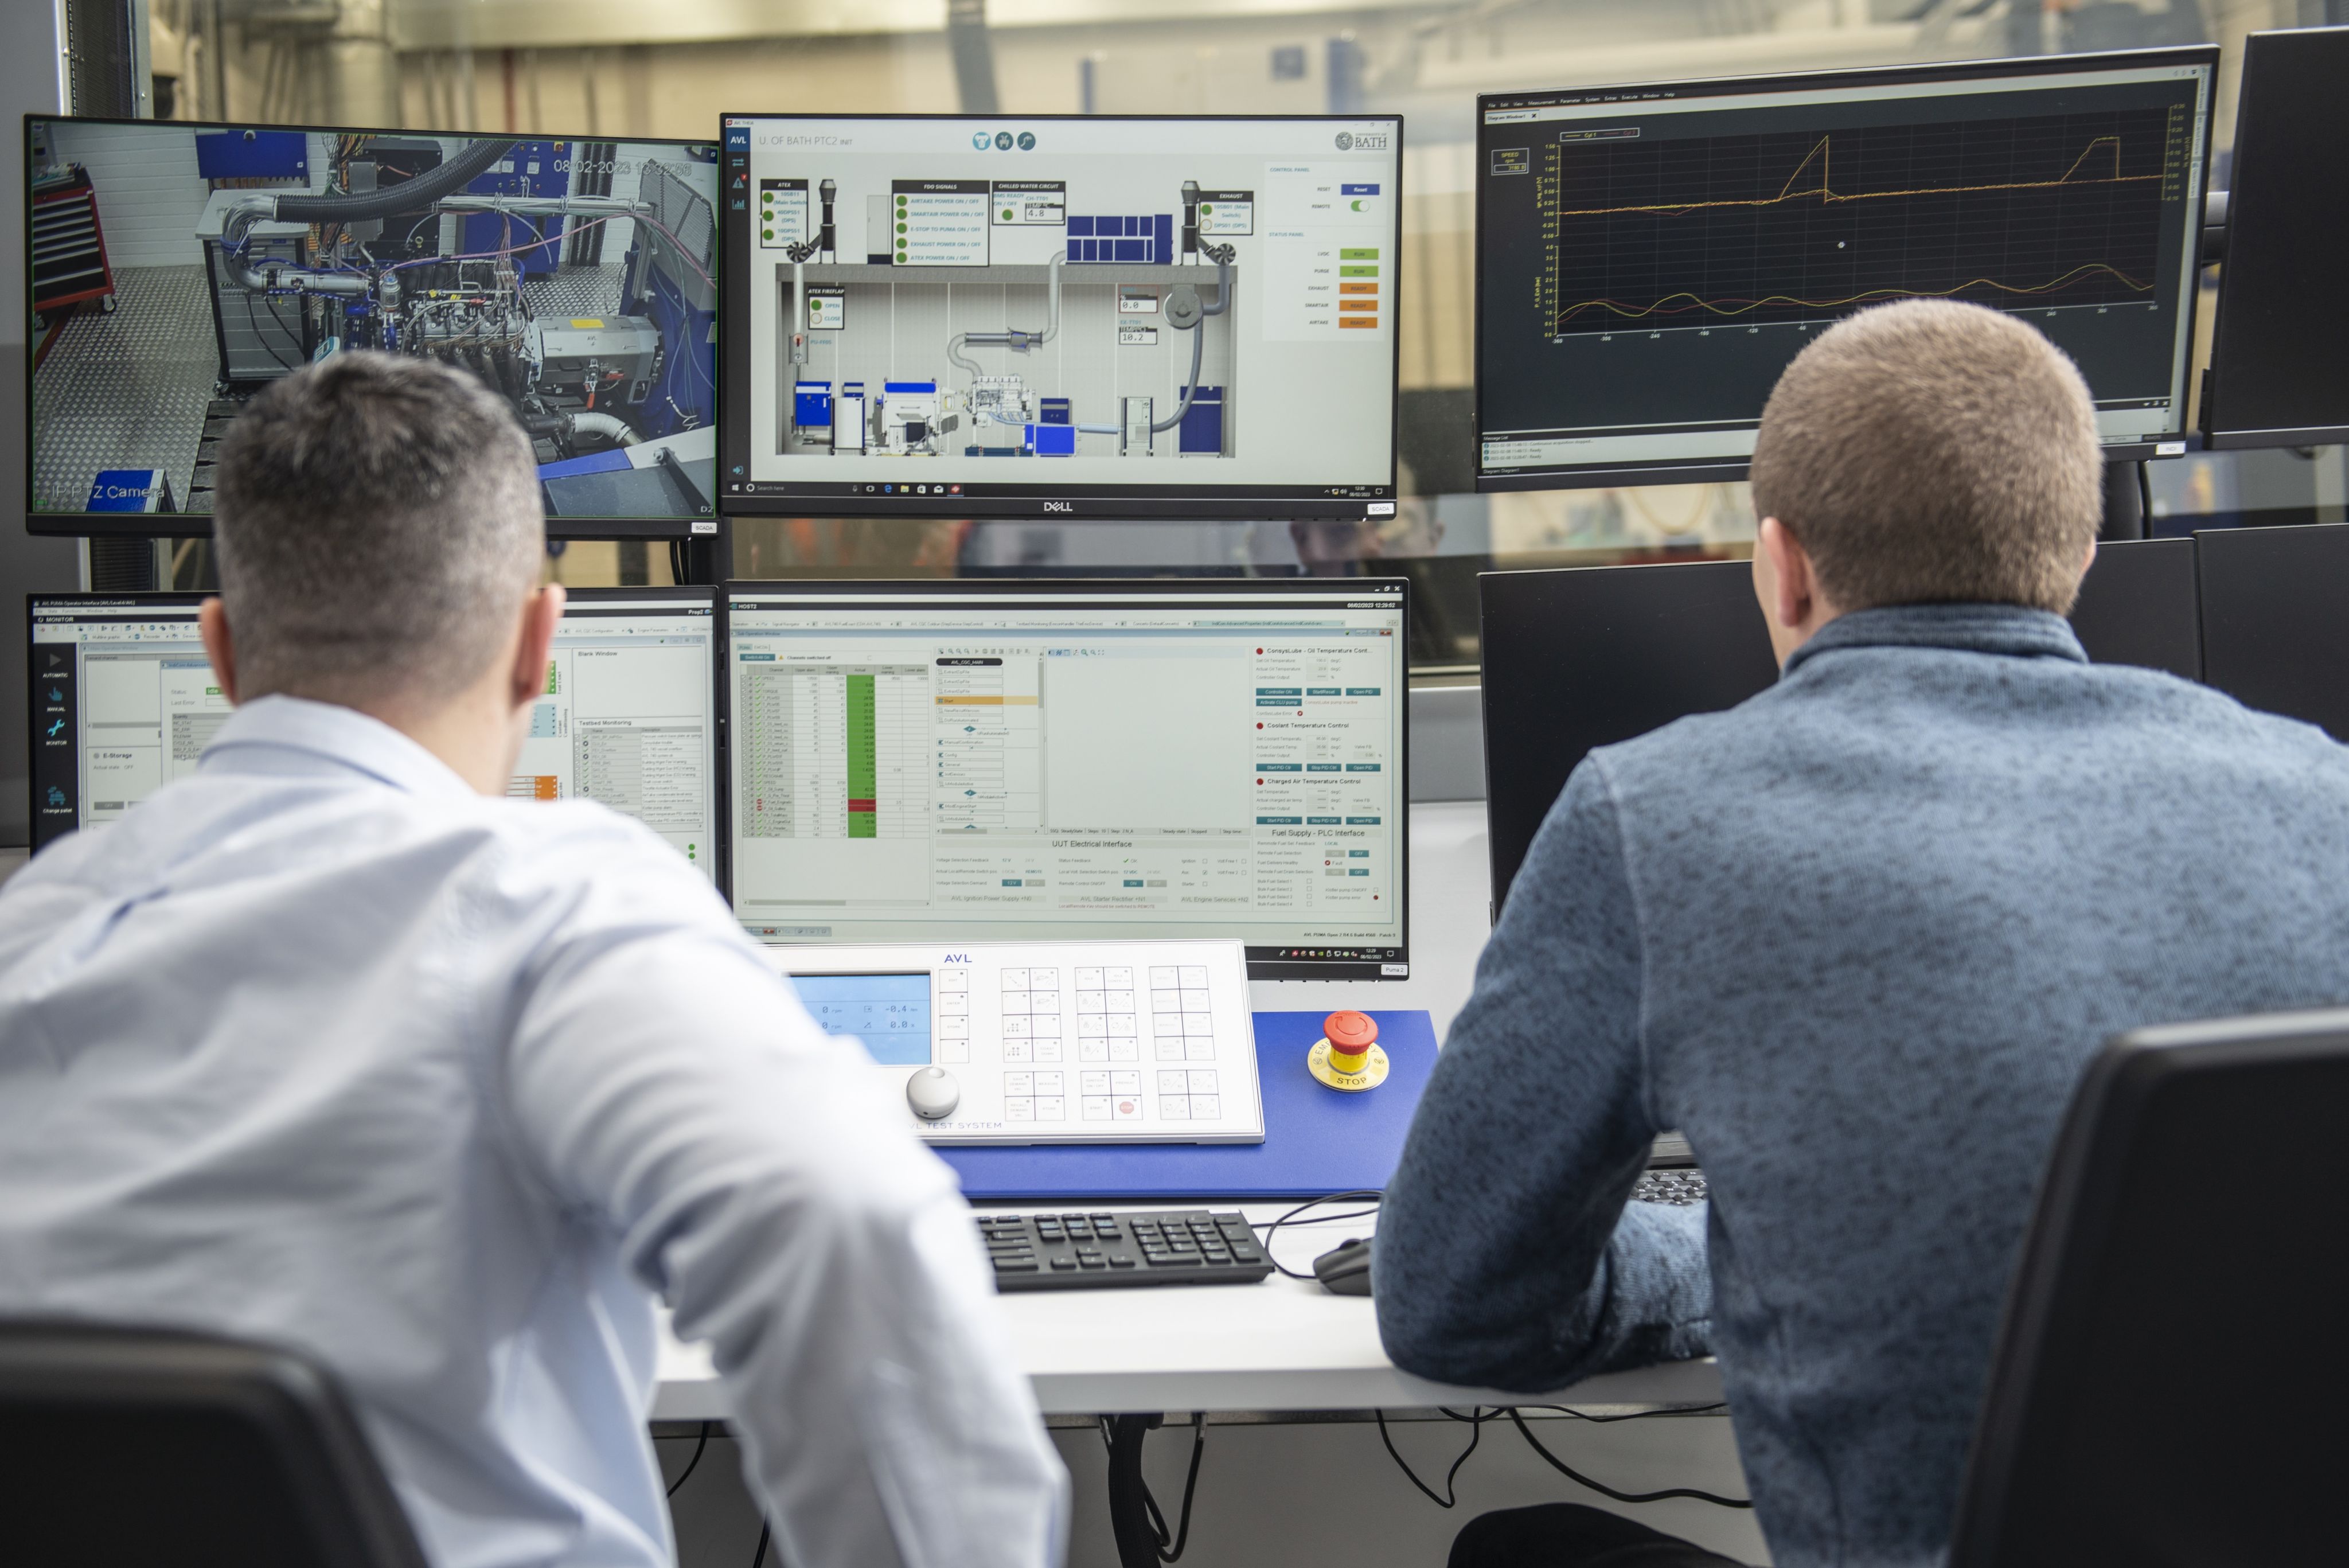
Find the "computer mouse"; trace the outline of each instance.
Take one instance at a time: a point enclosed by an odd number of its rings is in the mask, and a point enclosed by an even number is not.
[[[955,1076],[939,1066],[929,1066],[916,1071],[907,1081],[906,1096],[909,1106],[917,1116],[929,1121],[940,1120],[951,1115],[959,1104],[959,1085]]]
[[[1372,1293],[1371,1270],[1372,1244],[1369,1239],[1354,1238],[1315,1258],[1313,1271],[1326,1291],[1335,1294],[1368,1296]]]

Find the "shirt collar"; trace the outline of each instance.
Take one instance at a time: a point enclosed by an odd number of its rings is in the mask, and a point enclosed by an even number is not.
[[[1838,649],[1875,647],[1929,648],[2018,657],[2055,657],[2086,664],[2087,657],[2067,620],[2053,612],[2008,604],[1971,602],[1920,604],[1878,607],[1845,613],[1824,627],[1786,659],[1782,676],[1790,676],[1806,660]]]
[[[240,705],[205,746],[198,764],[202,771],[228,774],[323,775],[346,771],[418,795],[474,794],[474,791],[444,763],[406,735],[371,716],[343,705],[272,694]]]

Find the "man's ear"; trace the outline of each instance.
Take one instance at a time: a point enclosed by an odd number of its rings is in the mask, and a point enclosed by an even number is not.
[[[1779,625],[1789,628],[1802,626],[1811,614],[1816,595],[1816,585],[1807,554],[1785,524],[1775,517],[1764,517],[1758,528],[1755,546],[1757,560],[1766,558],[1764,566],[1756,573],[1757,587],[1769,594],[1764,610]]]
[[[511,675],[510,703],[518,710],[544,691],[551,643],[561,622],[567,593],[561,585],[544,584],[525,600],[523,607],[514,663]]]
[[[200,634],[212,670],[224,698],[233,706],[238,701],[238,690],[232,634],[226,618],[222,601],[217,597],[205,599],[200,607],[199,621]]]

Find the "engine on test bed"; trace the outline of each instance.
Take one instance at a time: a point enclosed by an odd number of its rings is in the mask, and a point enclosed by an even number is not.
[[[647,158],[631,193],[615,193],[612,163],[581,156],[595,144],[486,140],[445,157],[438,138],[353,135],[337,138],[329,188],[314,193],[229,189],[212,193],[202,229],[222,354],[222,391],[229,396],[345,349],[365,348],[435,359],[467,369],[510,401],[545,465],[706,429],[714,422],[714,386],[693,348],[708,342],[714,308],[714,212],[679,165]],[[604,227],[625,218],[629,245],[617,267],[605,263]],[[586,278],[608,296],[565,306],[562,287]]]

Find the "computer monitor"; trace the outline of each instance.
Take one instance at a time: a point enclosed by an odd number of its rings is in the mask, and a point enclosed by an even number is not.
[[[1395,117],[860,116],[805,114],[724,117],[724,508],[732,514],[882,514],[966,517],[1362,517],[1394,514],[1402,121]]]
[[[535,704],[508,795],[529,800],[594,798],[646,823],[714,881],[720,847],[717,785],[714,588],[574,589],[552,649],[545,690]],[[116,820],[159,788],[194,772],[202,751],[231,713],[197,634],[201,594],[114,595],[30,595],[31,822],[35,849],[70,832]]]
[[[1486,574],[1480,576],[1488,837],[1495,918],[1540,826],[1571,773],[1591,748],[1632,739],[1686,715],[1729,709],[1775,683],[1779,670],[1745,560]],[[2103,545],[2071,615],[2073,628],[2094,662],[2135,665],[2197,680],[2200,671],[2194,541],[2168,539]]]
[[[1399,579],[1318,579],[733,583],[725,589],[731,888],[737,916],[752,934],[772,944],[1206,937],[1243,940],[1256,978],[1372,979],[1407,976],[1406,584]]]
[[[2337,740],[2349,741],[2349,617],[2343,614],[2342,585],[2349,580],[2349,524],[2200,531],[2194,536],[2199,574],[2205,680],[2250,707],[2317,724]]]
[[[1878,302],[1920,297],[1975,301],[2027,320],[2074,358],[2090,383],[2108,457],[2140,459],[2184,438],[2215,47],[1491,95],[1477,99],[1477,484],[1480,491],[1733,479],[1746,472],[1767,395],[1796,352],[1838,318]]]
[[[2209,445],[2218,448],[2309,445],[2349,441],[2349,291],[2341,286],[2342,258],[2349,254],[2349,26],[2253,34],[2244,44],[2226,225],[2202,423]]]
[[[36,534],[209,534],[217,445],[253,393],[309,362],[360,348],[439,360],[470,369],[507,400],[534,441],[551,533],[583,537],[680,535],[716,530],[716,149],[708,143],[306,129],[26,116],[28,306],[35,326],[27,362],[32,431],[27,524]]]

